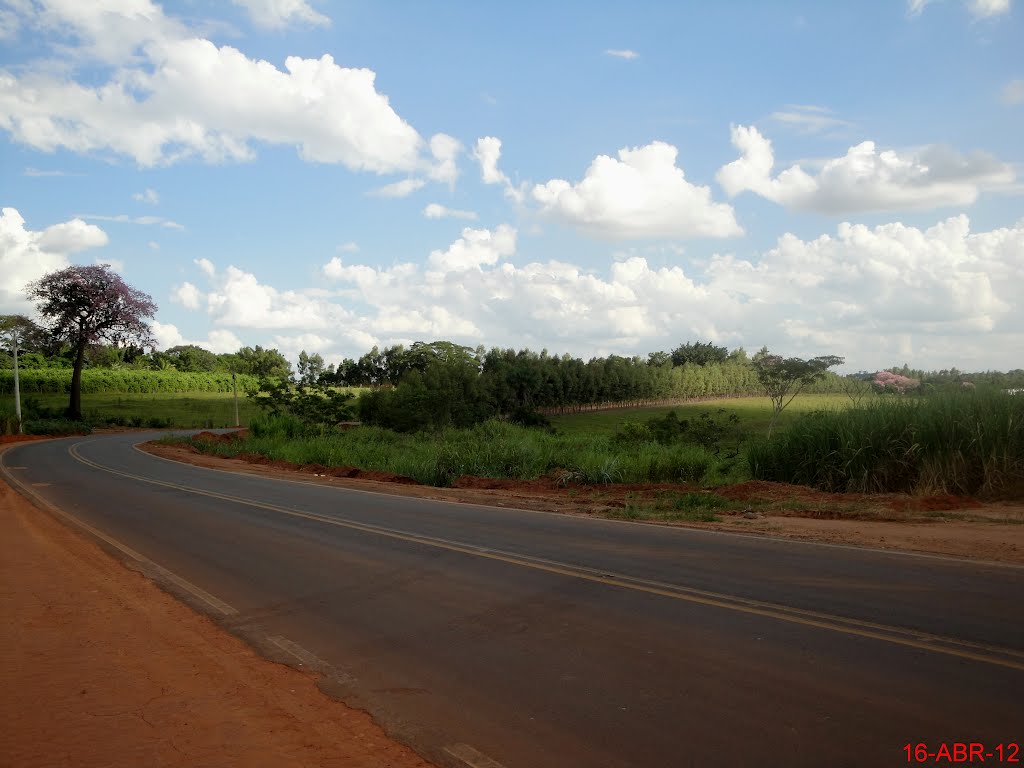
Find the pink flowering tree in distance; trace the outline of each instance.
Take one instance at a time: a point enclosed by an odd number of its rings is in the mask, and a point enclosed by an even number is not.
[[[102,342],[117,344],[133,343],[141,346],[154,345],[151,329],[146,320],[155,316],[158,307],[150,296],[127,284],[107,264],[92,266],[74,266],[47,274],[27,286],[27,291],[43,320],[43,324],[53,337],[72,346],[75,356],[67,417],[76,420],[81,420],[81,376],[88,348]]]
[[[887,392],[903,394],[909,391],[914,390],[920,387],[920,381],[889,371],[881,371],[875,374],[872,383],[876,390],[880,392]]]

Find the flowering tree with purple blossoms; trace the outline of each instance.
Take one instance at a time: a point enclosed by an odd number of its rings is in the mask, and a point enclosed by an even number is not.
[[[920,387],[920,381],[916,379],[911,378],[889,371],[881,371],[876,373],[871,384],[880,392],[893,392],[902,394]]]
[[[149,295],[127,284],[107,264],[92,266],[74,266],[48,274],[26,286],[29,295],[34,301],[48,331],[54,338],[71,345],[75,355],[67,417],[76,420],[81,420],[81,375],[89,345],[104,342],[116,344],[132,343],[142,346],[154,344],[150,327],[144,320],[155,315],[157,306]]]

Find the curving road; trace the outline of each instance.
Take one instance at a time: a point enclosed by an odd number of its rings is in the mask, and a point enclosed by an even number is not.
[[[1018,759],[1024,763],[1024,568],[422,500],[202,469],[158,459],[133,447],[154,435],[122,434],[19,445],[0,455],[0,470],[15,487],[100,539],[107,547],[277,660],[322,670],[325,690],[374,714],[389,731],[441,765],[519,768],[659,766],[908,766],[906,744],[924,743],[932,753],[958,742],[980,743],[998,766],[998,744],[1023,744]]]

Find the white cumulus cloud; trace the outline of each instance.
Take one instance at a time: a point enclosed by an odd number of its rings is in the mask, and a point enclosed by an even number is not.
[[[619,150],[618,159],[603,155],[597,157],[587,170],[584,179],[575,183],[557,178],[533,187],[532,198],[541,205],[541,212],[593,236],[612,239],[653,238],[729,237],[742,233],[731,205],[713,202],[709,187],[692,184],[686,180],[682,169],[676,165],[677,147],[657,141],[646,146]]]
[[[244,346],[243,341],[231,331],[223,329],[212,329],[205,338],[191,340],[186,338],[174,324],[156,321],[151,324],[154,337],[157,343],[157,348],[165,350],[177,346],[196,345],[218,354],[231,353],[236,352]]]
[[[509,179],[497,166],[500,158],[502,142],[497,137],[487,136],[478,139],[473,150],[473,156],[480,164],[482,181],[487,184],[509,183]]]
[[[39,230],[27,230],[25,220],[16,208],[7,207],[0,210],[0,314],[15,313],[30,313],[32,306],[25,292],[26,285],[48,273],[70,265],[69,256],[82,251],[106,245],[109,239],[103,230],[78,218]]]
[[[288,56],[280,69],[275,63],[247,56],[238,49],[199,38],[148,0],[123,0],[101,3],[54,0],[45,4],[24,6],[34,28],[45,31],[60,57],[14,70],[0,70],[0,128],[16,141],[46,153],[58,150],[127,156],[143,167],[171,164],[193,156],[210,163],[251,160],[260,144],[294,146],[305,161],[339,164],[353,170],[380,173],[422,173],[436,180],[451,182],[457,173],[458,141],[443,133],[426,140],[393,109],[387,96],[377,91],[373,70],[340,66],[329,54],[316,58]],[[307,4],[298,0],[252,0],[247,7],[270,9],[282,16],[301,17]],[[111,64],[109,76],[97,82],[96,71],[76,80],[77,61],[91,57]]]
[[[198,310],[200,307],[200,302],[201,296],[198,288],[193,284],[189,282],[185,283],[172,290],[172,300],[180,304],[190,310]]]
[[[429,144],[432,157],[434,161],[433,166],[427,171],[430,178],[440,182],[445,182],[451,185],[456,181],[459,173],[457,162],[458,157],[464,149],[463,145],[455,138],[443,133],[439,133],[431,137]]]
[[[431,252],[428,262],[431,269],[443,273],[460,272],[466,270],[479,268],[496,264],[502,258],[514,254],[516,249],[516,230],[508,225],[500,225],[494,230],[465,228],[462,233],[462,237],[457,240],[445,251],[435,250]]]
[[[349,310],[318,295],[316,291],[282,291],[260,282],[254,274],[234,266],[218,271],[209,260],[200,259],[194,261],[212,285],[206,292],[187,282],[172,289],[172,300],[191,310],[204,310],[215,325],[250,329],[293,330],[319,330],[333,328],[347,321],[351,316]]]
[[[653,264],[650,255],[627,254],[593,270],[563,260],[536,261],[518,253],[515,230],[506,224],[492,229],[466,229],[448,248],[436,250],[418,260],[383,267],[333,258],[321,270],[330,287],[283,292],[234,267],[206,274],[211,287],[197,297],[216,328],[265,332],[278,346],[319,352],[329,359],[362,354],[372,345],[447,338],[470,345],[541,348],[578,355],[633,354],[672,348],[688,338],[755,349],[764,344],[777,351],[804,357],[828,353],[846,355],[849,367],[873,370],[906,361],[923,367],[1000,368],[1024,345],[1024,220],[1012,227],[973,233],[966,216],[954,216],[922,229],[897,222],[871,227],[843,222],[831,233],[807,240],[785,233],[772,248],[748,259],[722,252],[703,262],[677,256],[673,264]],[[329,342],[314,350],[309,334]]]
[[[639,54],[633,50],[627,49],[607,49],[603,52],[609,56],[628,60],[632,60],[638,58]]]
[[[509,177],[497,167],[500,159],[502,143],[498,137],[486,136],[478,139],[472,151],[472,155],[479,164],[483,183],[488,185],[501,184],[504,188],[504,193],[507,198],[517,203],[522,203],[525,196],[525,184],[518,186],[514,185]]]
[[[934,145],[911,151],[879,150],[873,142],[866,141],[850,148],[844,156],[828,160],[816,174],[809,173],[798,164],[773,175],[775,160],[771,142],[754,127],[733,126],[732,143],[742,153],[740,158],[720,168],[716,177],[719,183],[731,197],[747,190],[787,207],[836,215],[868,211],[888,211],[970,205],[977,199],[982,190],[1009,184],[1015,176],[1010,166],[983,152],[961,154],[946,146]]]
[[[777,308],[780,315],[839,338],[858,337],[862,355],[873,337],[884,343],[885,334],[915,336],[926,343],[930,336],[966,337],[976,333],[1017,332],[1024,305],[1015,297],[1024,277],[1024,222],[1016,227],[972,235],[966,215],[949,218],[924,231],[898,222],[874,227],[841,223],[835,236],[824,235],[808,242],[787,233],[755,263],[726,256],[714,258],[707,271],[712,282],[730,286],[753,305]]]

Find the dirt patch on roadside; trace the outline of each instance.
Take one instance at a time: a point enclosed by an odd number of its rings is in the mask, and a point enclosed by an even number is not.
[[[35,508],[0,480],[0,616],[0,723],[0,763],[15,766],[85,766],[190,768],[194,766],[243,766],[257,768],[303,768],[310,766],[429,768],[430,764],[386,736],[368,715],[329,698],[316,687],[316,677],[263,659],[247,645],[159,589],[145,577],[128,569],[86,539]]]
[[[47,436],[33,435],[0,435],[0,445],[34,441],[38,440],[49,439]]]
[[[839,505],[844,506],[858,504],[868,507],[884,507],[893,511],[905,513],[973,509],[983,506],[977,499],[943,494],[928,496],[913,496],[893,494],[830,493],[803,486],[757,480],[753,480],[716,489],[715,493],[730,500],[765,503],[795,504],[817,506]]]
[[[829,494],[805,487],[756,480],[706,491],[690,484],[615,484],[603,486],[565,485],[556,471],[546,477],[527,481],[473,477],[459,477],[450,489],[423,486],[410,479],[348,467],[303,466],[242,453],[238,458],[223,458],[195,452],[192,447],[148,443],[141,448],[155,455],[205,467],[405,496],[587,516],[620,514],[626,508],[695,493],[715,495],[733,503],[728,509],[716,510],[719,519],[713,522],[654,521],[660,524],[860,546],[940,554],[1024,564],[1024,503],[982,503],[973,499],[949,496],[918,497],[893,494]]]

